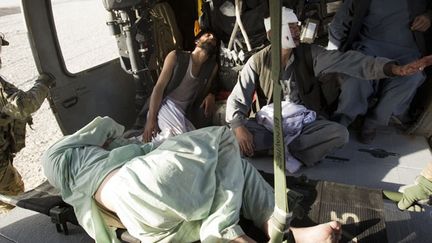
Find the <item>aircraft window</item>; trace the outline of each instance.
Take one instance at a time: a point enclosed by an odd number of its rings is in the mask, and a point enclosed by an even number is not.
[[[98,0],[74,1],[62,1],[52,0],[53,15],[59,42],[67,70],[72,73],[77,73],[114,59],[119,57],[118,50],[114,36],[110,35],[105,20],[107,12],[103,6],[102,1]]]

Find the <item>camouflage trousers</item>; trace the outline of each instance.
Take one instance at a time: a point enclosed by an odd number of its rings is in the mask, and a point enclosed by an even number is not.
[[[7,161],[6,162],[2,161],[0,163],[0,194],[7,195],[17,195],[23,192],[24,192],[24,184],[21,176],[18,171],[14,168],[11,162]],[[0,211],[2,211],[2,208],[9,209],[11,208],[10,205],[4,203],[0,201]]]

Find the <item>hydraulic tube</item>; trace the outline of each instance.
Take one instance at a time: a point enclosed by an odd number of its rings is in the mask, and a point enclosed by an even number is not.
[[[120,16],[122,20],[122,27],[124,34],[125,32],[126,40],[126,45],[131,67],[131,72],[134,77],[135,78],[139,79],[138,71],[139,69],[137,60],[136,56],[134,52],[134,45],[133,43],[134,39],[131,32],[131,25],[130,20],[128,14],[124,11],[120,11]]]

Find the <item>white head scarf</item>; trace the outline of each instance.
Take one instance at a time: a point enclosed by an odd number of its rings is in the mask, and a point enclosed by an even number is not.
[[[291,23],[298,23],[298,19],[293,10],[285,7],[282,7],[281,36],[281,47],[284,49],[295,48],[296,46],[293,40],[288,24]],[[264,23],[266,31],[267,32],[271,30],[271,24],[270,17],[264,19]]]

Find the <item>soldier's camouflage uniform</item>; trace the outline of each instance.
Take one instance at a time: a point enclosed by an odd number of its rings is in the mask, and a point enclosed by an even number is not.
[[[31,124],[31,113],[35,112],[41,105],[48,94],[49,88],[38,81],[29,91],[25,92],[19,89],[13,85],[7,82],[0,76],[0,193],[6,195],[15,195],[24,191],[24,185],[21,176],[13,166],[13,158],[25,145],[26,123]],[[0,201],[0,207],[6,205]]]

